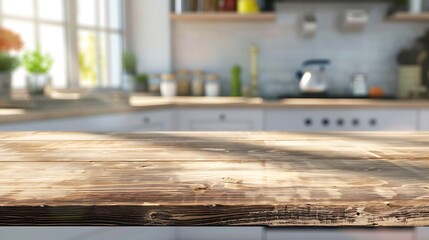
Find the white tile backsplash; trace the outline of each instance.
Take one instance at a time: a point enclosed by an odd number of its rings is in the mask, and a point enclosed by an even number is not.
[[[343,92],[348,86],[351,75],[356,72],[364,72],[368,74],[372,85],[381,85],[389,95],[396,91],[396,55],[401,48],[410,46],[417,37],[423,34],[428,25],[424,23],[401,23],[384,21],[388,6],[386,3],[309,3],[305,4],[295,3],[282,3],[277,5],[277,11],[278,17],[276,22],[174,22],[172,27],[173,65],[175,69],[200,69],[220,74],[223,80],[223,94],[228,94],[229,85],[230,69],[234,64],[240,64],[243,68],[243,81],[248,80],[249,62],[249,46],[256,43],[261,47],[260,65],[262,92],[266,95],[275,95],[287,91],[291,92],[296,91],[294,85],[297,81],[295,77],[295,72],[305,60],[315,58],[326,58],[331,60],[332,64],[328,69],[330,76],[332,89],[337,92]],[[345,9],[364,9],[368,11],[371,20],[363,32],[353,33],[346,33],[339,31],[338,17]],[[316,37],[309,39],[301,36],[298,25],[303,14],[314,12],[318,20],[318,31]]]

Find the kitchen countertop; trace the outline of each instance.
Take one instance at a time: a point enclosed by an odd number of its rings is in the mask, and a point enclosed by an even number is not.
[[[0,133],[0,225],[233,225],[304,226],[429,226],[429,133],[263,133],[92,133],[33,133]]]
[[[244,98],[222,97],[217,98],[197,97],[179,97],[173,98],[147,97],[135,95],[130,97],[130,105],[137,107],[153,106],[157,104],[179,107],[192,107],[196,106],[207,107],[230,107],[273,108],[357,108],[429,108],[429,100],[393,100],[371,99],[315,99],[295,98],[276,100],[266,100],[259,98]]]
[[[0,124],[16,123],[20,122],[44,120],[107,114],[134,112],[144,110],[151,110],[177,108],[193,108],[197,107],[206,108],[253,108],[276,109],[292,109],[297,108],[320,109],[343,109],[376,108],[429,109],[429,101],[417,100],[387,100],[365,99],[287,99],[275,101],[268,101],[258,98],[240,98],[224,97],[216,98],[194,97],[181,97],[171,98],[151,97],[135,95],[128,100],[117,100],[117,99],[98,101],[89,101],[87,99],[63,101],[53,100],[46,100],[36,107],[26,107],[32,102],[21,101],[15,106],[7,106],[0,104]]]

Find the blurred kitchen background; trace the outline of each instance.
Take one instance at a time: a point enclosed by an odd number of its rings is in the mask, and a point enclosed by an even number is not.
[[[275,0],[22,0],[0,0],[0,130],[9,131],[178,131],[418,131],[429,130],[429,103],[428,99],[429,71],[429,0],[313,0],[309,1]]]
[[[407,80],[405,97],[426,97],[427,75],[427,59],[425,55],[429,48],[429,38],[426,34],[429,18],[429,4],[427,0],[393,1],[295,1],[245,0],[241,1],[213,0],[124,0],[20,0],[19,4],[13,0],[0,0],[0,25],[20,35],[24,48],[13,52],[21,56],[26,52],[40,48],[41,54],[49,53],[53,67],[46,72],[51,76],[52,88],[114,88],[140,92],[149,92],[153,95],[159,95],[159,83],[163,77],[176,79],[179,95],[204,95],[206,89],[197,83],[192,83],[196,75],[205,82],[208,78],[219,79],[220,95],[229,97],[233,91],[231,81],[235,78],[232,69],[236,67],[241,85],[239,95],[252,95],[253,88],[251,79],[255,78],[259,95],[268,98],[299,96],[302,91],[296,72],[303,69],[302,64],[308,60],[329,60],[329,64],[322,67],[326,86],[309,92],[317,91],[327,93],[331,96],[354,96],[352,82],[358,78],[357,89],[362,80],[365,89],[357,94],[361,97],[372,95],[392,98],[401,95],[398,86],[402,76],[420,78],[417,83]],[[25,65],[13,73],[13,87],[18,89],[27,87],[26,76],[32,73]],[[252,58],[251,47],[256,51],[255,69],[251,69]],[[188,80],[188,90],[183,91],[181,80]],[[317,72],[321,70],[317,64],[309,67]],[[251,9],[252,2],[258,3],[257,9]],[[421,69],[410,69],[411,64]],[[122,69],[124,60],[128,69]],[[402,58],[398,59],[402,50]],[[172,73],[177,75],[165,76]]]

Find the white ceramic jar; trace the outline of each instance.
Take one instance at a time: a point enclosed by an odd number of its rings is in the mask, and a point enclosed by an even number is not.
[[[216,97],[220,96],[220,88],[221,90],[219,78],[218,76],[213,74],[210,74],[206,76],[205,89],[205,95],[208,97]]]
[[[177,96],[177,85],[176,76],[173,74],[163,74],[161,77],[161,83],[160,88],[161,92],[161,96],[166,97],[173,97]]]

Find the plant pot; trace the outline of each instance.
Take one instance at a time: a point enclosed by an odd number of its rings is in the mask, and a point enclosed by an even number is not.
[[[133,75],[125,74],[123,80],[122,89],[127,92],[132,92],[134,88],[134,84],[135,80],[136,77]]]
[[[48,75],[44,74],[30,74],[26,76],[26,80],[28,93],[32,96],[37,96],[44,95],[45,89],[46,86],[50,83],[51,79],[52,78]]]
[[[8,72],[4,72],[6,73],[0,73],[0,98],[6,99],[10,99],[11,95],[11,91],[12,73]]]
[[[148,91],[148,87],[146,83],[139,82],[135,82],[134,85],[134,92],[146,92]]]

